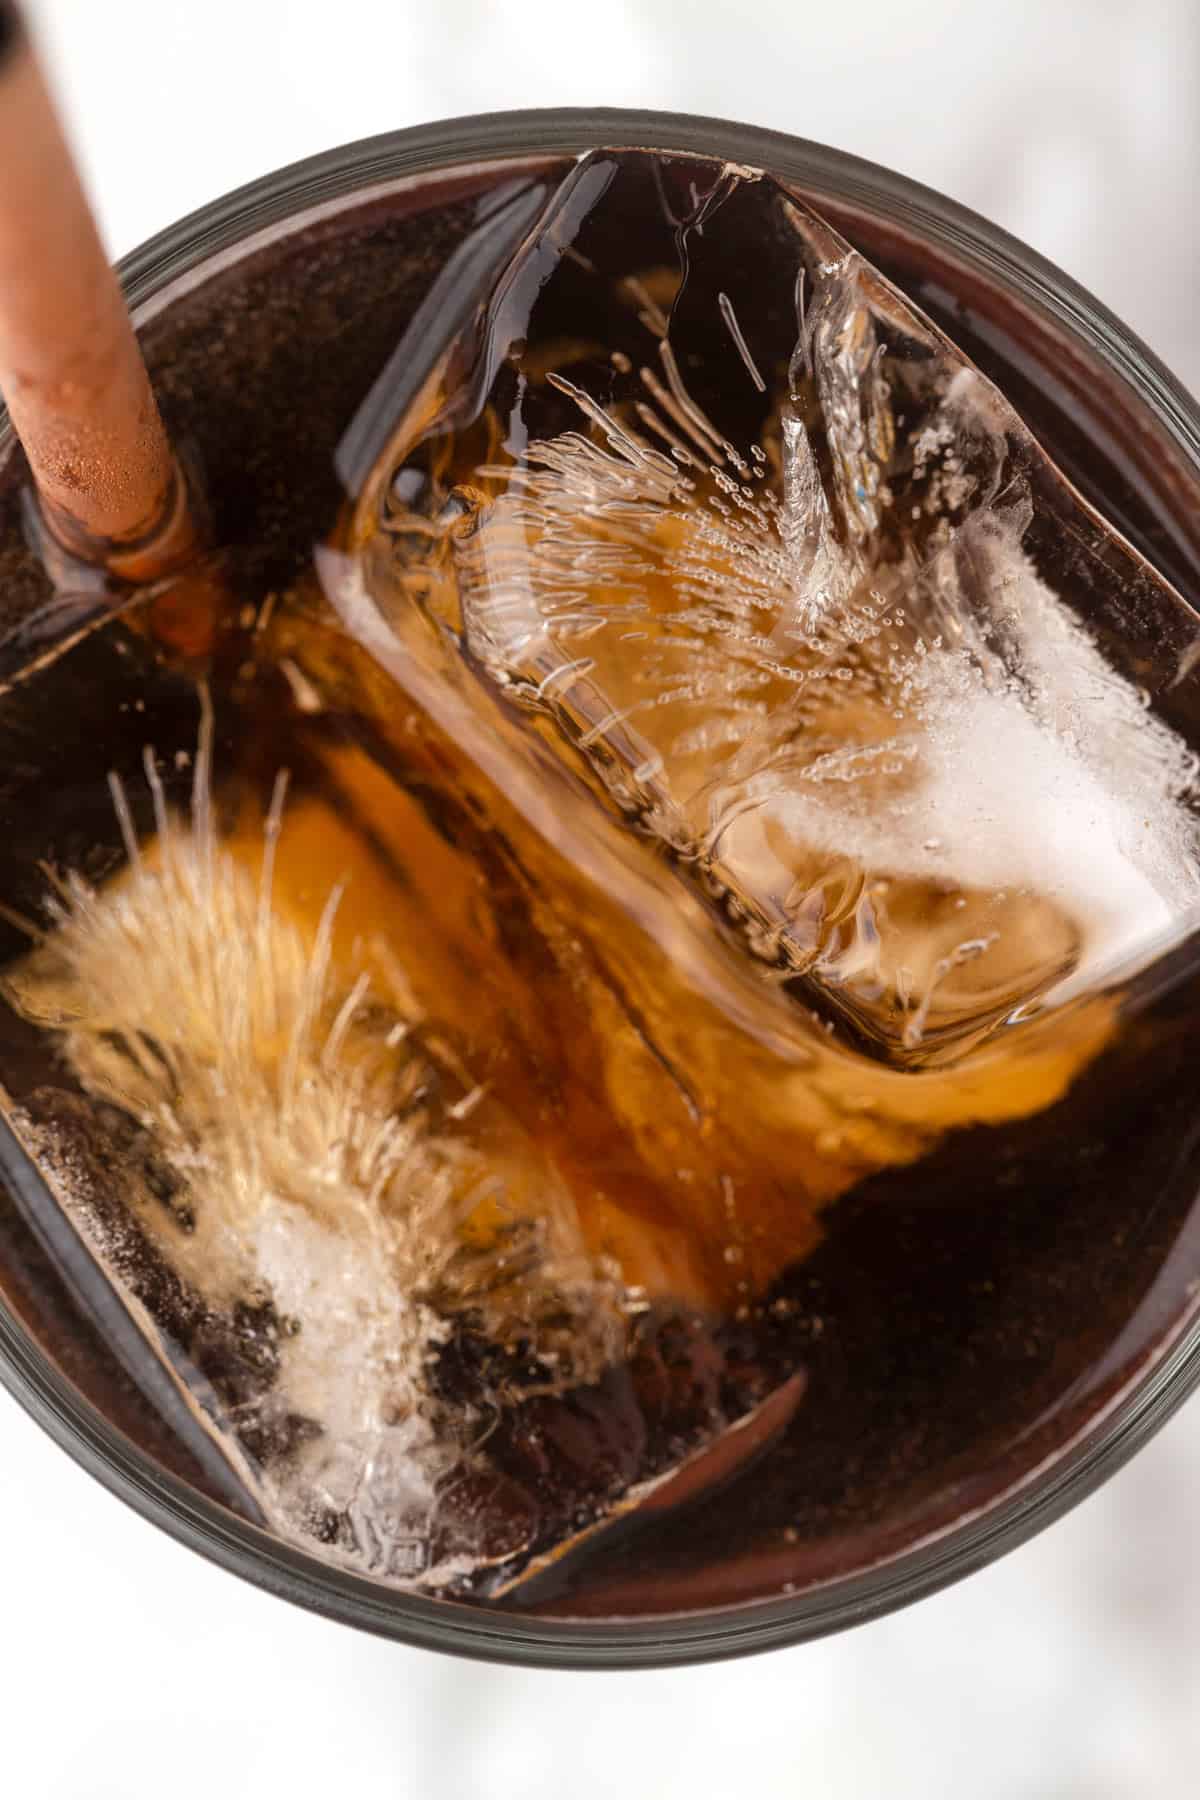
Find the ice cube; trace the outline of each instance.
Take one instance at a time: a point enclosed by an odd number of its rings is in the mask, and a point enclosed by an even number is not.
[[[0,976],[0,1133],[11,1127],[36,1162],[44,1214],[65,1223],[110,1289],[107,1319],[127,1308],[135,1369],[165,1362],[178,1414],[241,1509],[285,1536],[384,1582],[425,1587],[505,1588],[576,1542],[722,1478],[797,1404],[804,1379],[789,1367],[755,1366],[744,1333],[721,1324],[743,1291],[812,1243],[812,1213],[799,1202],[763,1258],[727,1264],[723,1253],[739,1232],[733,1142],[705,1169],[708,1134],[686,1111],[644,1014],[637,1040],[614,992],[538,897],[552,886],[540,868],[504,867],[498,827],[454,769],[454,746],[423,731],[326,614],[292,595],[257,636],[258,681],[242,663],[236,699],[174,675],[155,655],[144,606],[100,621],[19,682],[0,718],[0,737],[29,746],[31,715],[69,717],[40,762],[10,757],[10,854],[0,886],[6,957]],[[624,1136],[653,1135],[659,1168]]]
[[[364,588],[393,637],[408,634],[415,606],[605,803],[654,837],[783,986],[876,1053],[904,1065],[961,1053],[999,1025],[1130,972],[1192,926],[1199,897],[1192,752],[1149,713],[1121,633],[1157,620],[1164,645],[1151,686],[1196,630],[1189,608],[1059,475],[1002,395],[879,274],[783,185],[750,169],[629,151],[583,157],[487,294],[470,329],[413,348],[433,359],[419,409],[388,419],[387,391],[374,393],[350,442],[355,468],[371,466],[353,530]]]

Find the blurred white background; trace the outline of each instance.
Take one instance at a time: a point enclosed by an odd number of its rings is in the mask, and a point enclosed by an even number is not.
[[[1200,1501],[1200,1402],[1194,1402],[1131,1467],[1065,1522],[997,1567],[903,1615],[826,1643],[737,1664],[653,1676],[547,1675],[467,1665],[374,1642],[297,1613],[199,1562],[135,1518],[85,1477],[0,1392],[0,1596],[0,1786],[16,1800],[238,1800],[354,1794],[439,1800],[582,1800],[618,1794],[704,1800],[741,1793],[767,1800],[1182,1800],[1200,1793],[1200,1566],[1193,1547]],[[596,8],[539,0],[26,0],[48,51],[114,255],[228,187],[340,141],[453,113],[542,104],[637,104],[723,114],[826,141],[904,170],[993,217],[1089,285],[1191,385],[1200,384],[1199,228],[1194,204],[1200,113],[1200,6],[1189,0],[857,0],[826,6],[798,0],[609,0]]]

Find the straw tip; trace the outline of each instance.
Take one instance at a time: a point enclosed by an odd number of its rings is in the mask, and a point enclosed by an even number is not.
[[[85,591],[112,586],[146,586],[179,572],[206,548],[210,533],[201,482],[189,456],[172,459],[169,485],[152,527],[135,539],[103,539],[88,531],[74,515],[55,503],[43,489],[31,487],[26,496],[26,529],[54,586],[60,591]]]

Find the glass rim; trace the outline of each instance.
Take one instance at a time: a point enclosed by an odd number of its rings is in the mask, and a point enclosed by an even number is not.
[[[1183,1319],[1118,1393],[1040,1463],[960,1518],[877,1563],[796,1592],[680,1614],[592,1621],[503,1612],[393,1590],[328,1564],[237,1516],[161,1468],[105,1419],[71,1384],[0,1297],[0,1382],[61,1447],[108,1489],[184,1545],[253,1584],[316,1613],[411,1645],[517,1664],[582,1668],[658,1667],[714,1660],[796,1643],[871,1619],[930,1594],[1015,1548],[1078,1502],[1126,1461],[1200,1382],[1200,1313]],[[463,167],[577,154],[601,145],[691,153],[763,168],[852,209],[857,202],[926,237],[1057,325],[1103,360],[1200,474],[1200,407],[1150,350],[1085,289],[1011,235],[929,188],[847,153],[760,128],[690,115],[599,108],[528,110],[454,118],[358,140],[267,174],[174,222],[124,258],[118,266],[131,304],[140,308],[184,278],[276,227],[299,227],[315,207],[344,205]],[[12,434],[0,406],[0,460]]]

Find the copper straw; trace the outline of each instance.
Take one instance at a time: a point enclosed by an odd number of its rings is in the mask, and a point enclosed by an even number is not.
[[[10,0],[0,0],[0,387],[35,480],[46,526],[68,554],[131,580],[148,580],[181,562],[193,544],[186,489],[176,464],[116,276],[109,263],[24,24]]]

